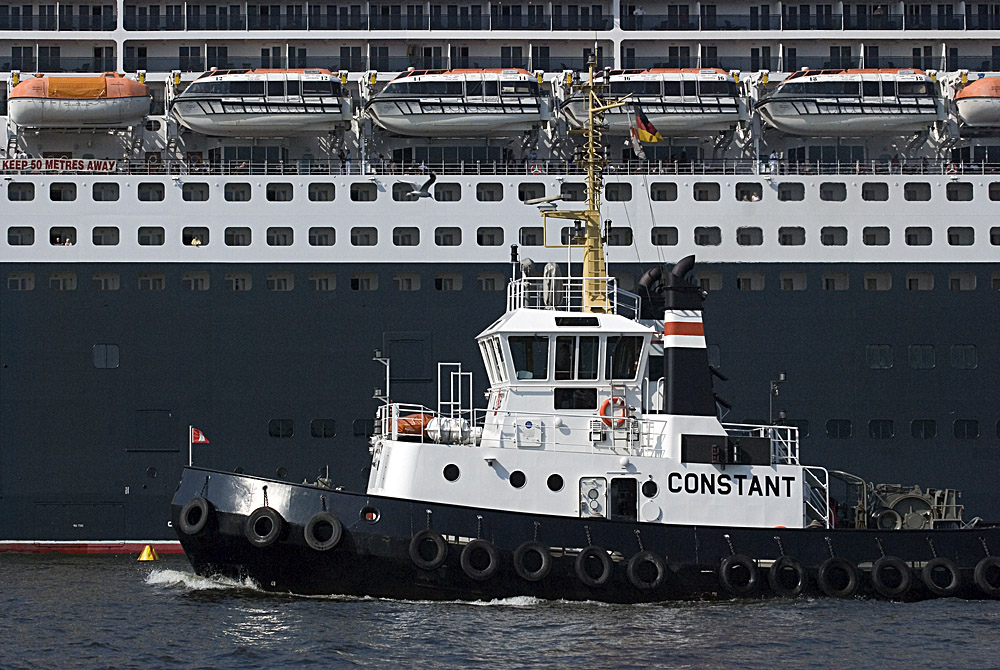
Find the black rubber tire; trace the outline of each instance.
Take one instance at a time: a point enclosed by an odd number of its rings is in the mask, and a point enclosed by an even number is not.
[[[430,571],[435,570],[443,565],[448,555],[448,546],[441,534],[434,530],[427,528],[417,532],[412,538],[409,545],[409,555],[414,564],[420,569]],[[424,558],[420,551],[422,543],[429,541],[434,545],[435,551],[433,558],[429,559]]]
[[[778,596],[792,598],[799,596],[807,587],[809,582],[807,572],[798,560],[790,556],[782,555],[772,564],[768,572],[768,582],[773,592]],[[784,577],[789,570],[795,573],[796,583],[790,587],[786,584]]]
[[[955,562],[945,557],[936,557],[926,563],[921,571],[921,578],[926,588],[933,594],[940,597],[952,597],[958,592],[962,584],[961,573]],[[948,583],[944,585],[939,584],[935,579],[935,571],[939,569],[944,569],[948,575]]]
[[[520,545],[513,554],[514,568],[518,576],[527,581],[534,582],[542,580],[549,574],[552,564],[552,558],[548,546],[536,541],[529,541]],[[539,557],[540,566],[533,571],[528,569],[524,564],[525,558],[533,553]]]
[[[342,524],[336,516],[326,510],[316,513],[309,519],[304,528],[304,538],[308,546],[317,551],[327,551],[337,546],[342,538],[343,532]],[[317,532],[329,526],[329,537],[322,539],[317,536]]]
[[[247,519],[244,528],[245,537],[257,548],[265,548],[278,540],[283,530],[284,520],[277,511],[269,507],[260,507],[253,511]]]
[[[179,515],[179,528],[185,535],[196,535],[203,531],[206,527],[211,513],[211,507],[207,500],[200,496],[196,496],[188,501],[182,508]]]
[[[912,576],[910,567],[898,557],[890,556],[883,556],[875,561],[872,566],[871,573],[872,586],[882,596],[892,599],[904,596],[911,586]],[[887,570],[899,573],[899,583],[895,585],[886,582]]]
[[[992,597],[1000,597],[1000,557],[996,556],[987,556],[978,562],[974,571],[974,580],[978,588],[985,594]]]
[[[498,570],[500,561],[499,553],[493,545],[484,539],[475,539],[468,543],[461,552],[460,563],[463,570],[469,577],[478,581],[485,581],[492,577]],[[485,552],[489,560],[485,568],[477,568],[473,563],[475,552]]]
[[[574,566],[577,576],[583,584],[591,588],[600,587],[607,583],[610,578],[612,571],[612,562],[606,550],[596,545],[590,545],[582,550],[575,560]],[[600,562],[602,569],[601,573],[596,577],[592,576],[587,569],[587,564],[592,559],[596,559]]]
[[[832,557],[827,559],[819,566],[817,574],[817,582],[822,592],[830,597],[841,598],[851,598],[857,593],[860,583],[858,571],[855,565],[843,557]],[[843,586],[838,588],[832,580],[834,573],[839,570],[843,572],[847,578],[847,583]]]
[[[665,579],[667,574],[667,566],[664,560],[658,555],[646,549],[635,554],[629,561],[627,567],[627,576],[631,584],[638,589],[643,590],[653,590],[661,586]],[[650,581],[642,579],[641,566],[647,563],[651,564],[656,570],[654,579]]]
[[[723,559],[720,563],[718,574],[720,583],[725,590],[736,596],[743,596],[751,594],[757,587],[760,575],[756,564],[748,556],[741,554],[734,554]],[[734,571],[739,568],[747,571],[747,578],[745,582],[736,582]]]

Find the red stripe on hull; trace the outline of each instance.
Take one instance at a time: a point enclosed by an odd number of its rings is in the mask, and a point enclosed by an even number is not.
[[[679,335],[704,336],[704,327],[702,322],[666,322],[664,325],[664,335]]]
[[[65,542],[39,541],[0,541],[0,553],[10,552],[27,553],[103,554],[139,554],[147,545],[151,545],[158,554],[179,554],[184,553],[179,541],[126,541],[102,543],[69,541]]]

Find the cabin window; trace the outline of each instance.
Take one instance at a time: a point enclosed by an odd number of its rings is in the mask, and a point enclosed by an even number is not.
[[[377,244],[378,232],[376,228],[372,227],[353,227],[351,230],[351,242],[352,246],[374,246]]]
[[[394,201],[401,202],[416,202],[419,198],[415,195],[411,195],[414,189],[415,185],[407,183],[394,183],[392,190],[392,196]]]
[[[824,201],[846,201],[846,184],[834,182],[832,183],[822,183],[820,186],[820,198]]]
[[[333,419],[313,419],[310,424],[310,432],[312,437],[324,439],[328,438],[332,438],[336,436],[336,421]]]
[[[77,196],[76,183],[54,183],[50,185],[50,200],[56,202],[75,201]]]
[[[266,287],[268,291],[283,292],[293,291],[294,287],[294,274],[291,272],[270,272],[266,278]]]
[[[950,351],[951,367],[957,369],[976,369],[978,365],[977,349],[975,345],[967,344],[957,344],[952,346]]]
[[[456,202],[461,200],[461,188],[459,184],[455,183],[438,183],[434,189],[434,199],[439,202]]]
[[[93,245],[98,246],[114,246],[119,244],[120,238],[120,232],[118,227],[95,227],[92,232]]]
[[[457,246],[461,245],[462,239],[462,232],[460,228],[456,227],[439,227],[435,229],[435,244],[438,246]]]
[[[335,185],[331,183],[310,183],[308,189],[308,199],[313,202],[330,202],[335,200]]]
[[[477,200],[481,202],[498,202],[503,200],[503,188],[502,184],[496,183],[482,183],[477,185]]]
[[[741,227],[737,229],[737,243],[741,246],[760,246],[763,242],[763,237],[762,230],[757,227]]]
[[[694,184],[693,189],[693,194],[694,200],[699,202],[716,201],[720,200],[720,184],[712,182],[703,182]]]
[[[890,419],[873,419],[869,421],[869,437],[873,439],[891,439],[894,435],[893,421]]]
[[[439,291],[458,291],[462,289],[462,275],[455,273],[438,273],[435,278],[435,289]]]
[[[159,246],[164,244],[165,240],[165,232],[163,227],[140,227],[138,230],[138,244],[142,246]]]
[[[908,357],[910,369],[935,369],[935,350],[933,345],[910,345],[908,348]]]
[[[226,183],[224,189],[224,196],[226,201],[231,202],[245,202],[250,201],[252,191],[249,183]]]
[[[632,229],[628,227],[612,227],[608,230],[607,237],[607,246],[631,246],[633,242],[633,236]]]
[[[377,187],[371,183],[356,183],[351,184],[350,193],[351,201],[358,202],[374,202],[377,197]]]
[[[929,183],[923,182],[911,182],[904,184],[904,199],[907,201],[927,201],[931,200],[931,188]]]
[[[616,201],[625,202],[632,200],[632,186],[628,183],[612,183],[606,185],[605,192],[606,201],[612,202]]]
[[[889,199],[888,190],[888,184],[880,182],[871,182],[862,184],[862,198],[866,201],[886,201]]]
[[[606,359],[606,378],[610,380],[630,380],[635,379],[642,350],[643,340],[642,336],[611,336],[607,338]]]
[[[928,272],[909,272],[906,276],[906,281],[907,289],[913,291],[925,291],[932,290],[934,286],[934,277],[932,273]]]
[[[163,201],[165,194],[164,184],[160,183],[140,183],[138,186],[138,200],[144,202],[150,202]]]
[[[206,227],[184,227],[182,230],[182,244],[186,246],[207,246],[209,243],[209,229]]]
[[[988,187],[988,196],[991,201],[1000,201],[1000,182],[991,182]]]
[[[549,338],[545,336],[510,336],[507,341],[517,380],[543,380],[548,378],[548,364]]]
[[[826,424],[826,431],[828,436],[835,439],[849,439],[852,435],[852,422],[848,419],[829,419]]]
[[[311,227],[309,230],[309,244],[312,246],[334,246],[336,236],[335,229],[331,227]]]
[[[780,281],[780,289],[784,291],[801,291],[806,290],[807,281],[805,273],[799,272],[782,272],[779,277]]]
[[[118,345],[112,344],[95,344],[92,349],[94,367],[101,369],[114,369],[119,367],[120,363],[120,350]]]
[[[266,242],[268,246],[291,246],[294,239],[293,229],[289,227],[268,227],[266,233]]]
[[[8,201],[32,201],[35,196],[35,188],[33,183],[23,183],[13,182],[8,185]]]
[[[677,200],[677,187],[676,183],[662,182],[655,182],[650,187],[650,196],[652,201],[673,201]]]
[[[479,227],[477,230],[477,244],[480,246],[499,246],[503,244],[504,240],[504,232],[502,228],[496,227]]]
[[[954,421],[953,428],[955,439],[975,439],[979,437],[980,433],[978,420],[970,419],[959,419]]]
[[[779,244],[782,246],[800,246],[805,244],[805,230],[801,227],[780,227],[778,233]]]
[[[49,289],[59,291],[69,291],[76,290],[77,286],[77,275],[73,272],[52,272],[49,278]]]
[[[949,227],[947,233],[947,237],[949,245],[954,246],[970,246],[974,244],[975,235],[973,227]]]
[[[931,245],[933,237],[931,227],[919,226],[921,227],[907,227],[905,230],[905,241],[908,246],[927,246]]]
[[[623,521],[636,521],[638,512],[638,481],[633,478],[612,478],[609,484],[608,495],[609,519]]]
[[[77,240],[76,228],[72,227],[52,227],[49,232],[50,238],[50,244],[56,246],[71,246],[75,244]]]
[[[396,290],[401,291],[416,291],[420,289],[420,277],[419,273],[409,272],[400,272],[393,275],[393,284]]]
[[[182,189],[182,197],[184,201],[195,202],[207,201],[209,198],[209,188],[207,183],[184,183]]]
[[[785,202],[792,201],[800,201],[804,200],[804,192],[805,194],[804,184],[793,182],[787,182],[783,183],[779,183],[777,195],[779,201]]]
[[[694,236],[695,244],[701,246],[717,246],[721,244],[721,231],[719,227],[713,227],[699,226],[694,229]]]
[[[562,184],[560,193],[563,200],[569,202],[582,202],[587,200],[586,184],[581,183],[567,182]]]
[[[108,272],[97,272],[92,275],[92,289],[99,291],[116,291],[120,289],[120,277],[118,273]]]
[[[542,246],[544,239],[544,232],[542,227],[521,227],[519,231],[519,241],[522,246]]]
[[[737,201],[753,202],[760,201],[763,193],[761,184],[757,183],[750,182],[746,183],[737,183],[735,189],[735,196]]]
[[[973,184],[966,182],[949,182],[946,187],[946,196],[949,201],[965,202],[973,200]]]
[[[967,291],[976,289],[977,283],[976,274],[971,272],[954,272],[949,275],[949,289]]]
[[[224,282],[227,290],[234,292],[243,292],[250,291],[252,287],[252,276],[248,273],[227,273],[224,278]]]
[[[292,184],[288,183],[268,183],[266,187],[266,200],[273,202],[287,202],[293,200],[293,191]]]
[[[762,273],[756,272],[739,272],[736,277],[736,289],[742,291],[760,291],[764,289],[764,277]]]
[[[418,227],[395,227],[392,234],[394,246],[418,246],[420,235]]]
[[[874,291],[886,291],[891,290],[892,284],[892,277],[890,273],[886,272],[869,272],[864,275],[865,285],[865,290]]]
[[[119,200],[120,194],[120,188],[118,183],[94,183],[92,190],[92,197],[95,202],[107,202]]]
[[[868,369],[891,369],[893,365],[892,346],[887,344],[871,344],[866,346],[866,360]]]
[[[936,437],[936,422],[932,419],[916,419],[911,422],[911,436],[915,439],[932,439]]]
[[[831,272],[822,274],[822,286],[823,290],[834,291],[841,291],[848,290],[849,286],[849,278],[847,273],[839,272]]]
[[[326,292],[335,290],[336,286],[336,274],[331,272],[317,272],[308,274],[309,285],[311,290],[319,292]]]
[[[695,280],[698,286],[705,291],[714,291],[721,290],[723,283],[721,274],[716,272],[699,272],[701,271],[695,273]]]
[[[890,240],[890,233],[889,228],[882,226],[870,226],[863,229],[863,241],[866,246],[885,246],[889,244]]]
[[[597,392],[596,388],[554,388],[554,409],[569,409],[596,410],[598,405],[597,400]]]
[[[482,272],[477,274],[477,282],[481,291],[502,291],[505,287],[505,276],[498,273]]]
[[[848,234],[846,227],[823,227],[821,230],[821,243],[825,246],[846,246]]]
[[[676,227],[668,227],[659,226],[651,228],[651,244],[658,246],[673,246],[678,244],[678,231]]]
[[[187,272],[182,274],[182,289],[189,291],[205,291],[209,290],[210,284],[210,277],[208,272]]]
[[[351,274],[350,285],[352,291],[374,291],[378,289],[378,275],[370,272],[360,272]]]
[[[226,246],[248,246],[251,244],[252,236],[251,228],[246,227],[226,227],[224,235],[224,239]]]
[[[8,244],[12,246],[29,246],[34,244],[34,229],[31,227],[8,227],[7,238]]]
[[[1000,227],[995,226],[991,227],[989,235],[990,235],[990,244],[994,246],[1000,246]]]
[[[144,291],[162,291],[165,286],[165,275],[161,273],[141,272],[138,276],[138,289]]]
[[[268,423],[268,436],[276,438],[289,438],[293,436],[294,432],[293,420],[289,419],[271,419]]]
[[[543,197],[545,196],[545,185],[541,183],[521,183],[518,187],[518,197],[522,202],[528,200]]]
[[[13,291],[29,291],[34,289],[34,274],[30,272],[16,272],[7,274],[7,289]]]

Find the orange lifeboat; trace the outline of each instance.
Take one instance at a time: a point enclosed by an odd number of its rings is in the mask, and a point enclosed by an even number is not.
[[[969,84],[955,95],[955,99],[959,114],[963,122],[970,127],[993,127],[1000,126],[1000,77],[990,77],[979,79]]]
[[[148,114],[151,99],[148,86],[117,73],[105,73],[98,76],[43,76],[27,79],[14,86],[9,95],[9,114],[14,123],[22,127],[53,128],[120,127],[137,124]]]

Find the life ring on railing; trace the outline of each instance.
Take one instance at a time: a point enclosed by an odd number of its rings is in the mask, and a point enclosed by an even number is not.
[[[624,425],[626,416],[626,404],[624,398],[612,396],[604,400],[599,409],[599,414],[604,424],[610,428],[619,428]],[[620,408],[624,411],[621,416],[615,414],[615,408]],[[606,413],[610,405],[612,409],[610,414]]]
[[[540,168],[537,164],[532,164],[530,167],[530,173],[534,175],[538,175],[542,174],[542,170]]]

